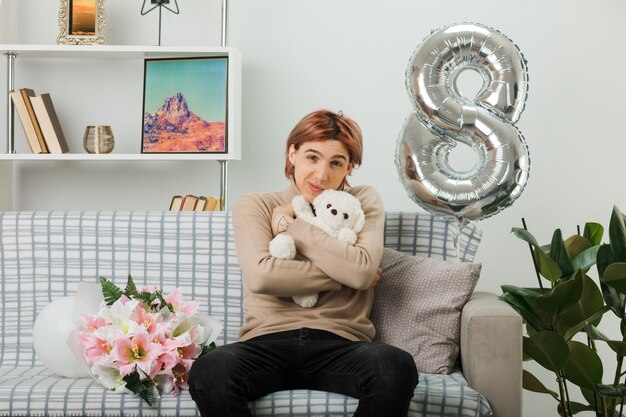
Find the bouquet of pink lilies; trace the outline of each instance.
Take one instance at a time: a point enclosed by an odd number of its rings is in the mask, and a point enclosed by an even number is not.
[[[104,277],[99,277],[104,299],[97,315],[83,315],[86,327],[79,335],[84,348],[84,356],[90,368],[91,375],[107,388],[117,392],[128,392],[139,396],[150,405],[162,394],[178,395],[181,389],[188,389],[187,379],[190,368],[195,359],[215,347],[215,341],[221,331],[222,326],[220,321],[197,312],[197,302],[183,303],[180,288],[165,297],[159,289],[138,291],[130,275],[125,290],[121,289]]]

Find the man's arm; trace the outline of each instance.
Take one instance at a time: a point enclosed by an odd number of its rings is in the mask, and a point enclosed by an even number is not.
[[[358,235],[355,245],[348,245],[330,236],[318,228],[300,219],[296,219],[289,227],[286,233],[294,238],[298,252],[306,257],[316,266],[334,280],[349,287],[359,290],[366,290],[374,284],[382,256],[384,225],[384,209],[379,195],[371,186],[354,187],[349,192],[356,196],[360,201],[365,215],[365,224],[362,231]]]
[[[272,229],[272,213],[262,201],[260,196],[251,194],[241,197],[233,209],[233,223],[237,256],[241,266],[244,283],[252,292],[282,297],[291,297],[295,295],[307,295],[322,291],[336,291],[342,287],[339,283],[329,278],[327,274],[308,260],[285,260],[272,257],[269,253],[269,243],[274,236]],[[275,221],[277,228],[280,222]],[[287,225],[289,230],[293,224]]]

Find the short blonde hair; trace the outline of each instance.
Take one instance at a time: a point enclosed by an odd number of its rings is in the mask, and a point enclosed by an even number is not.
[[[358,124],[351,119],[343,115],[341,111],[336,113],[329,110],[318,110],[304,116],[293,128],[288,137],[286,145],[285,157],[285,174],[287,178],[294,176],[294,168],[289,159],[289,149],[292,144],[297,151],[303,143],[311,141],[333,140],[337,140],[344,144],[349,154],[349,162],[354,167],[361,165],[363,152],[362,141],[362,133]],[[349,185],[345,177],[341,185]]]

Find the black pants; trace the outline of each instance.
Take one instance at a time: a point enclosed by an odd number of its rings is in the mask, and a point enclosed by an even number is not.
[[[264,335],[247,341],[221,346],[195,361],[189,375],[190,394],[196,403],[202,417],[237,417],[252,416],[246,403],[276,391],[292,389],[308,389],[339,393],[359,399],[359,405],[354,416],[393,417],[406,417],[408,409],[418,378],[413,358],[405,351],[388,345],[371,342],[353,342],[327,331],[304,328],[303,329]]]

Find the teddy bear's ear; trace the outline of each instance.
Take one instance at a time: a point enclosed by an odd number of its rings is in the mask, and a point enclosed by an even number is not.
[[[363,210],[359,209],[356,214],[356,218],[355,222],[354,231],[355,233],[359,233],[363,228],[365,219]]]

